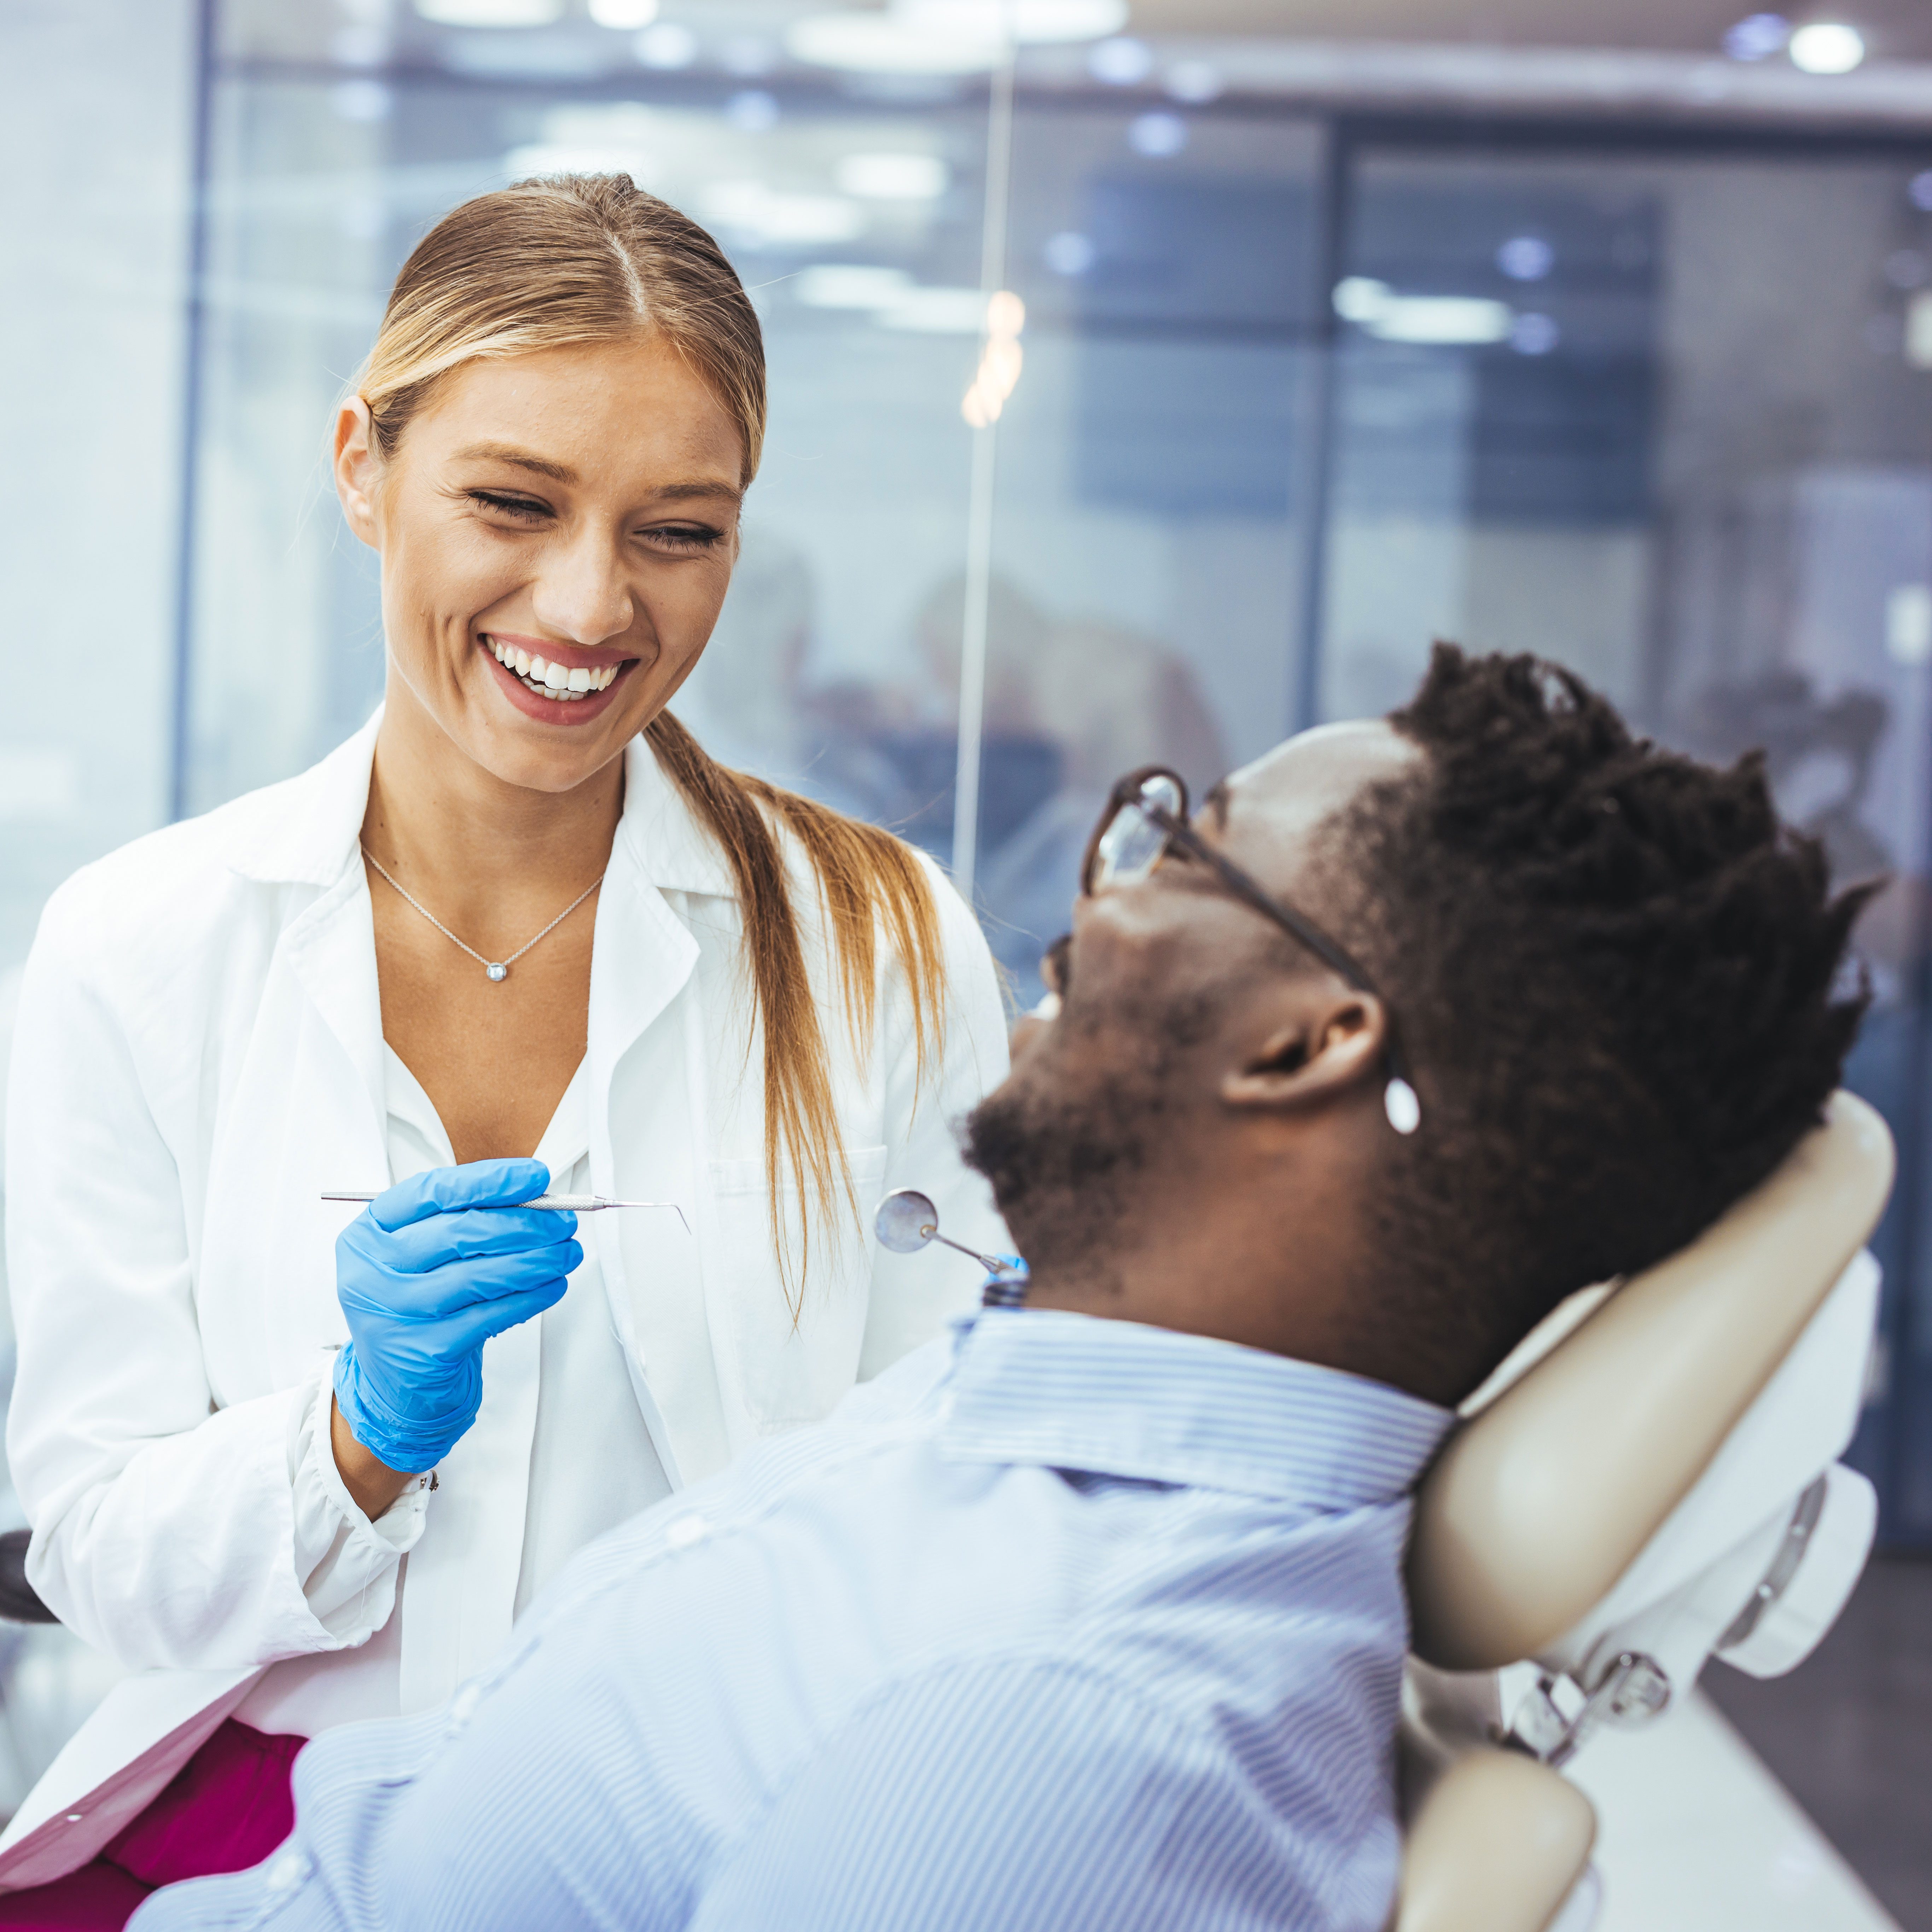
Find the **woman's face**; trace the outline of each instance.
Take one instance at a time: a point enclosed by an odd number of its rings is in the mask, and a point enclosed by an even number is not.
[[[719,613],[737,545],[742,442],[732,417],[674,349],[651,334],[462,364],[446,376],[385,463],[370,448],[367,410],[358,400],[345,406],[337,425],[338,490],[352,528],[381,554],[390,706],[417,706],[448,742],[505,782],[548,793],[569,790],[606,765],[662,709],[695,665]]]

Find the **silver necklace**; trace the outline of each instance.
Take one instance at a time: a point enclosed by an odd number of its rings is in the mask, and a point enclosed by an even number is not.
[[[440,932],[484,968],[487,977],[493,982],[502,982],[507,976],[510,965],[540,942],[600,887],[604,874],[530,940],[500,962],[492,962],[468,945],[397,881],[362,844],[361,848],[366,860],[406,902]]]

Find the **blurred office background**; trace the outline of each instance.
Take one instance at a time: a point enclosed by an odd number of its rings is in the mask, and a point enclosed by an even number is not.
[[[1842,879],[1891,875],[1862,933],[1877,995],[1852,1072],[1900,1138],[1902,1181],[1880,1241],[1888,1286],[1858,1462],[1879,1485],[1889,1549],[1932,1552],[1932,1187],[1924,1105],[1932,762],[1932,9],[1898,0],[1778,16],[1714,0],[10,0],[0,30],[10,105],[0,134],[8,676],[19,700],[0,731],[0,974],[18,965],[47,892],[75,866],[148,828],[301,769],[365,717],[382,682],[375,570],[338,519],[322,457],[332,404],[368,346],[394,270],[436,216],[464,196],[536,172],[622,167],[714,229],[755,295],[771,352],[772,425],[736,584],[682,712],[717,753],[900,828],[956,866],[1025,1002],[1101,795],[1120,770],[1158,757],[1203,783],[1303,725],[1399,702],[1437,634],[1571,663],[1660,738],[1718,756],[1762,745],[1787,815],[1823,836]],[[1932,1707],[1928,1664],[1879,1696]],[[1909,1917],[1910,1876],[1867,1870]]]

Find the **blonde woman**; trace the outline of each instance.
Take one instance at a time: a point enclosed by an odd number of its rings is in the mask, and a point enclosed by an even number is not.
[[[303,1738],[346,1720],[430,1710],[500,1648],[530,1598],[585,1542],[765,1436],[817,1418],[974,1298],[970,1263],[877,1252],[868,1211],[886,1189],[916,1184],[965,1240],[1001,1244],[991,1202],[959,1163],[949,1124],[1004,1075],[1007,1055],[994,970],[971,916],[931,865],[889,836],[715,764],[665,707],[702,652],[724,596],[766,417],[760,330],[739,281],[709,236],[620,176],[526,182],[458,208],[412,254],[335,430],[335,481],[350,526],[382,556],[388,692],[376,719],[308,773],[141,841],[76,876],[50,903],[26,972],[10,1098],[9,1260],[21,1354],[8,1450],[33,1528],[29,1576],[62,1621],[134,1670],[25,1807],[0,1849],[0,1925],[118,1925],[154,1885],[253,1862],[287,1828],[287,1767]],[[574,1216],[516,1205],[544,1190],[668,1204]],[[359,1214],[323,1192],[392,1190]]]

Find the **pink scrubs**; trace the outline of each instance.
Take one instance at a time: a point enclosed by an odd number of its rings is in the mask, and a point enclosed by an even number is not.
[[[230,1718],[220,1726],[158,1796],[90,1864],[48,1885],[0,1894],[0,1927],[16,1932],[118,1932],[149,1892],[178,1880],[244,1870],[266,1858],[291,1832],[294,1814],[290,1781],[293,1762],[308,1739],[297,1736],[264,1734]]]

